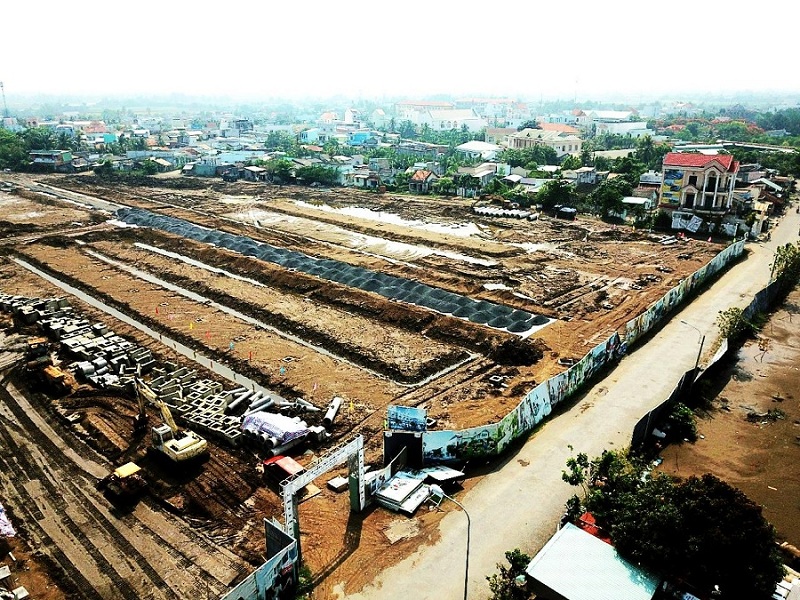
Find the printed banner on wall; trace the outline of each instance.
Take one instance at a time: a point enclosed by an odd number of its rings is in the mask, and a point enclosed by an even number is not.
[[[427,428],[426,424],[427,420],[427,411],[423,408],[399,406],[389,406],[387,410],[388,429],[408,431],[425,431]]]
[[[489,425],[458,431],[451,430],[445,431],[427,432],[423,434],[423,454],[425,463],[440,461],[464,461],[475,458],[484,457],[496,454],[499,441],[499,423],[494,423]]]
[[[512,441],[529,432],[543,419],[551,413],[553,407],[576,391],[605,365],[619,358],[627,351],[627,347],[647,332],[670,311],[683,302],[690,291],[744,251],[744,240],[730,245],[697,271],[682,280],[640,315],[626,323],[624,341],[617,332],[595,347],[568,370],[541,383],[528,393],[516,407],[497,423],[461,431],[452,430],[426,432],[422,434],[422,450],[424,463],[468,460],[472,458],[489,456],[503,451]]]

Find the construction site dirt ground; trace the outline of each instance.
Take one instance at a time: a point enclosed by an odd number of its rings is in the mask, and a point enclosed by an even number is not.
[[[331,444],[362,433],[370,465],[382,463],[382,434],[388,405],[425,407],[438,429],[463,428],[499,421],[537,383],[565,369],[564,359],[579,358],[720,251],[725,243],[691,239],[664,245],[659,234],[582,218],[573,222],[545,219],[535,221],[481,217],[472,213],[473,201],[456,198],[397,196],[349,190],[325,190],[191,179],[153,180],[142,187],[103,183],[92,176],[3,176],[0,187],[0,224],[3,234],[0,292],[37,297],[64,296],[64,292],[14,261],[23,260],[168,337],[187,345],[288,398],[303,398],[322,408],[336,395],[344,398],[343,409],[331,429]],[[132,438],[136,401],[85,389],[53,402],[52,409],[73,417],[75,433],[113,462],[140,459],[154,478],[153,496],[184,520],[193,523],[254,567],[264,560],[263,518],[282,517],[281,499],[255,473],[258,451],[212,444],[211,458],[192,478],[179,478],[147,461],[143,441]],[[117,226],[110,215],[82,201],[81,194],[186,220],[320,258],[337,260],[551,318],[550,324],[524,337],[282,268],[277,265],[161,231]],[[435,537],[439,512],[422,507],[412,520],[377,507],[359,515],[349,513],[347,498],[321,486],[321,493],[299,505],[304,558],[317,584],[313,597],[328,598],[360,589],[382,569]],[[73,297],[70,302],[86,315],[152,351],[158,358],[202,369],[156,340]],[[325,445],[296,457],[303,465],[325,451]],[[469,465],[466,487],[480,477],[481,465]],[[318,413],[307,415],[310,424],[321,419]]]
[[[747,340],[717,379],[701,392],[710,402],[710,409],[700,412],[698,431],[701,437],[696,443],[670,446],[662,452],[663,461],[659,470],[682,477],[712,473],[741,490],[752,500],[763,507],[763,515],[775,526],[780,539],[800,549],[800,478],[796,475],[800,458],[800,326],[800,289],[796,288],[770,316],[755,338]]]

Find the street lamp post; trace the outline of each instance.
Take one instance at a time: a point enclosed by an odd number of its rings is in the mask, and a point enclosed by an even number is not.
[[[694,381],[696,377],[703,348],[705,340],[705,335],[695,326],[683,320],[679,322],[696,330],[700,336],[700,343],[695,365],[694,370],[694,374],[690,384],[689,392],[691,393]]]
[[[468,596],[469,559],[470,547],[470,534],[471,522],[469,514],[463,505],[454,498],[445,493],[439,485],[434,484],[430,486],[430,490],[435,494],[444,498],[447,498],[461,508],[467,518],[466,552],[465,561],[464,590],[463,599],[467,600]]]

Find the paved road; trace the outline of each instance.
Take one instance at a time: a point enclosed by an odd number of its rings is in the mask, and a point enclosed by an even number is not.
[[[533,556],[553,534],[565,502],[575,491],[561,480],[561,471],[570,455],[569,445],[594,457],[606,449],[625,447],[629,443],[633,427],[640,417],[663,400],[670,392],[683,372],[694,366],[699,346],[699,332],[679,322],[685,320],[707,335],[707,349],[717,334],[715,322],[718,311],[732,306],[745,307],[756,292],[769,281],[771,259],[777,245],[797,241],[800,216],[792,210],[773,233],[771,243],[749,243],[750,256],[724,274],[713,286],[675,316],[647,343],[622,360],[616,369],[596,385],[568,412],[547,423],[495,472],[486,476],[468,492],[458,498],[466,507],[472,519],[472,550],[470,556],[469,598],[483,599],[490,595],[485,576],[495,572],[496,563],[501,562],[505,551],[519,547]],[[452,503],[444,502],[443,508],[454,511],[441,521],[439,543],[422,548],[405,560],[384,572],[361,593],[346,596],[353,599],[374,600],[402,596],[426,599],[450,600],[463,597],[466,518]]]

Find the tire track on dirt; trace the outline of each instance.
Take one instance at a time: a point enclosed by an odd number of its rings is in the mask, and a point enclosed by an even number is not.
[[[106,557],[108,549],[100,551],[94,541],[89,538],[86,531],[97,531],[103,534],[103,543],[111,543],[118,554],[126,558],[131,569],[135,572],[134,563],[141,575],[146,577],[155,589],[160,590],[165,598],[180,598],[149,562],[145,556],[135,548],[120,529],[99,511],[92,510],[93,500],[71,479],[82,475],[76,473],[77,469],[63,454],[58,447],[38,430],[25,412],[4,392],[7,406],[24,429],[27,438],[47,455],[47,462],[55,467],[51,471],[34,459],[35,454],[16,442],[7,431],[0,432],[5,447],[12,450],[11,459],[22,467],[16,470],[29,481],[37,480],[48,494],[48,502],[54,509],[59,518],[69,525],[70,533],[76,538],[98,566],[125,598],[139,598],[140,594]],[[81,513],[83,524],[67,512],[68,497],[73,499],[69,506]],[[28,493],[34,505],[36,500]],[[54,481],[58,481],[63,485],[57,486]]]

